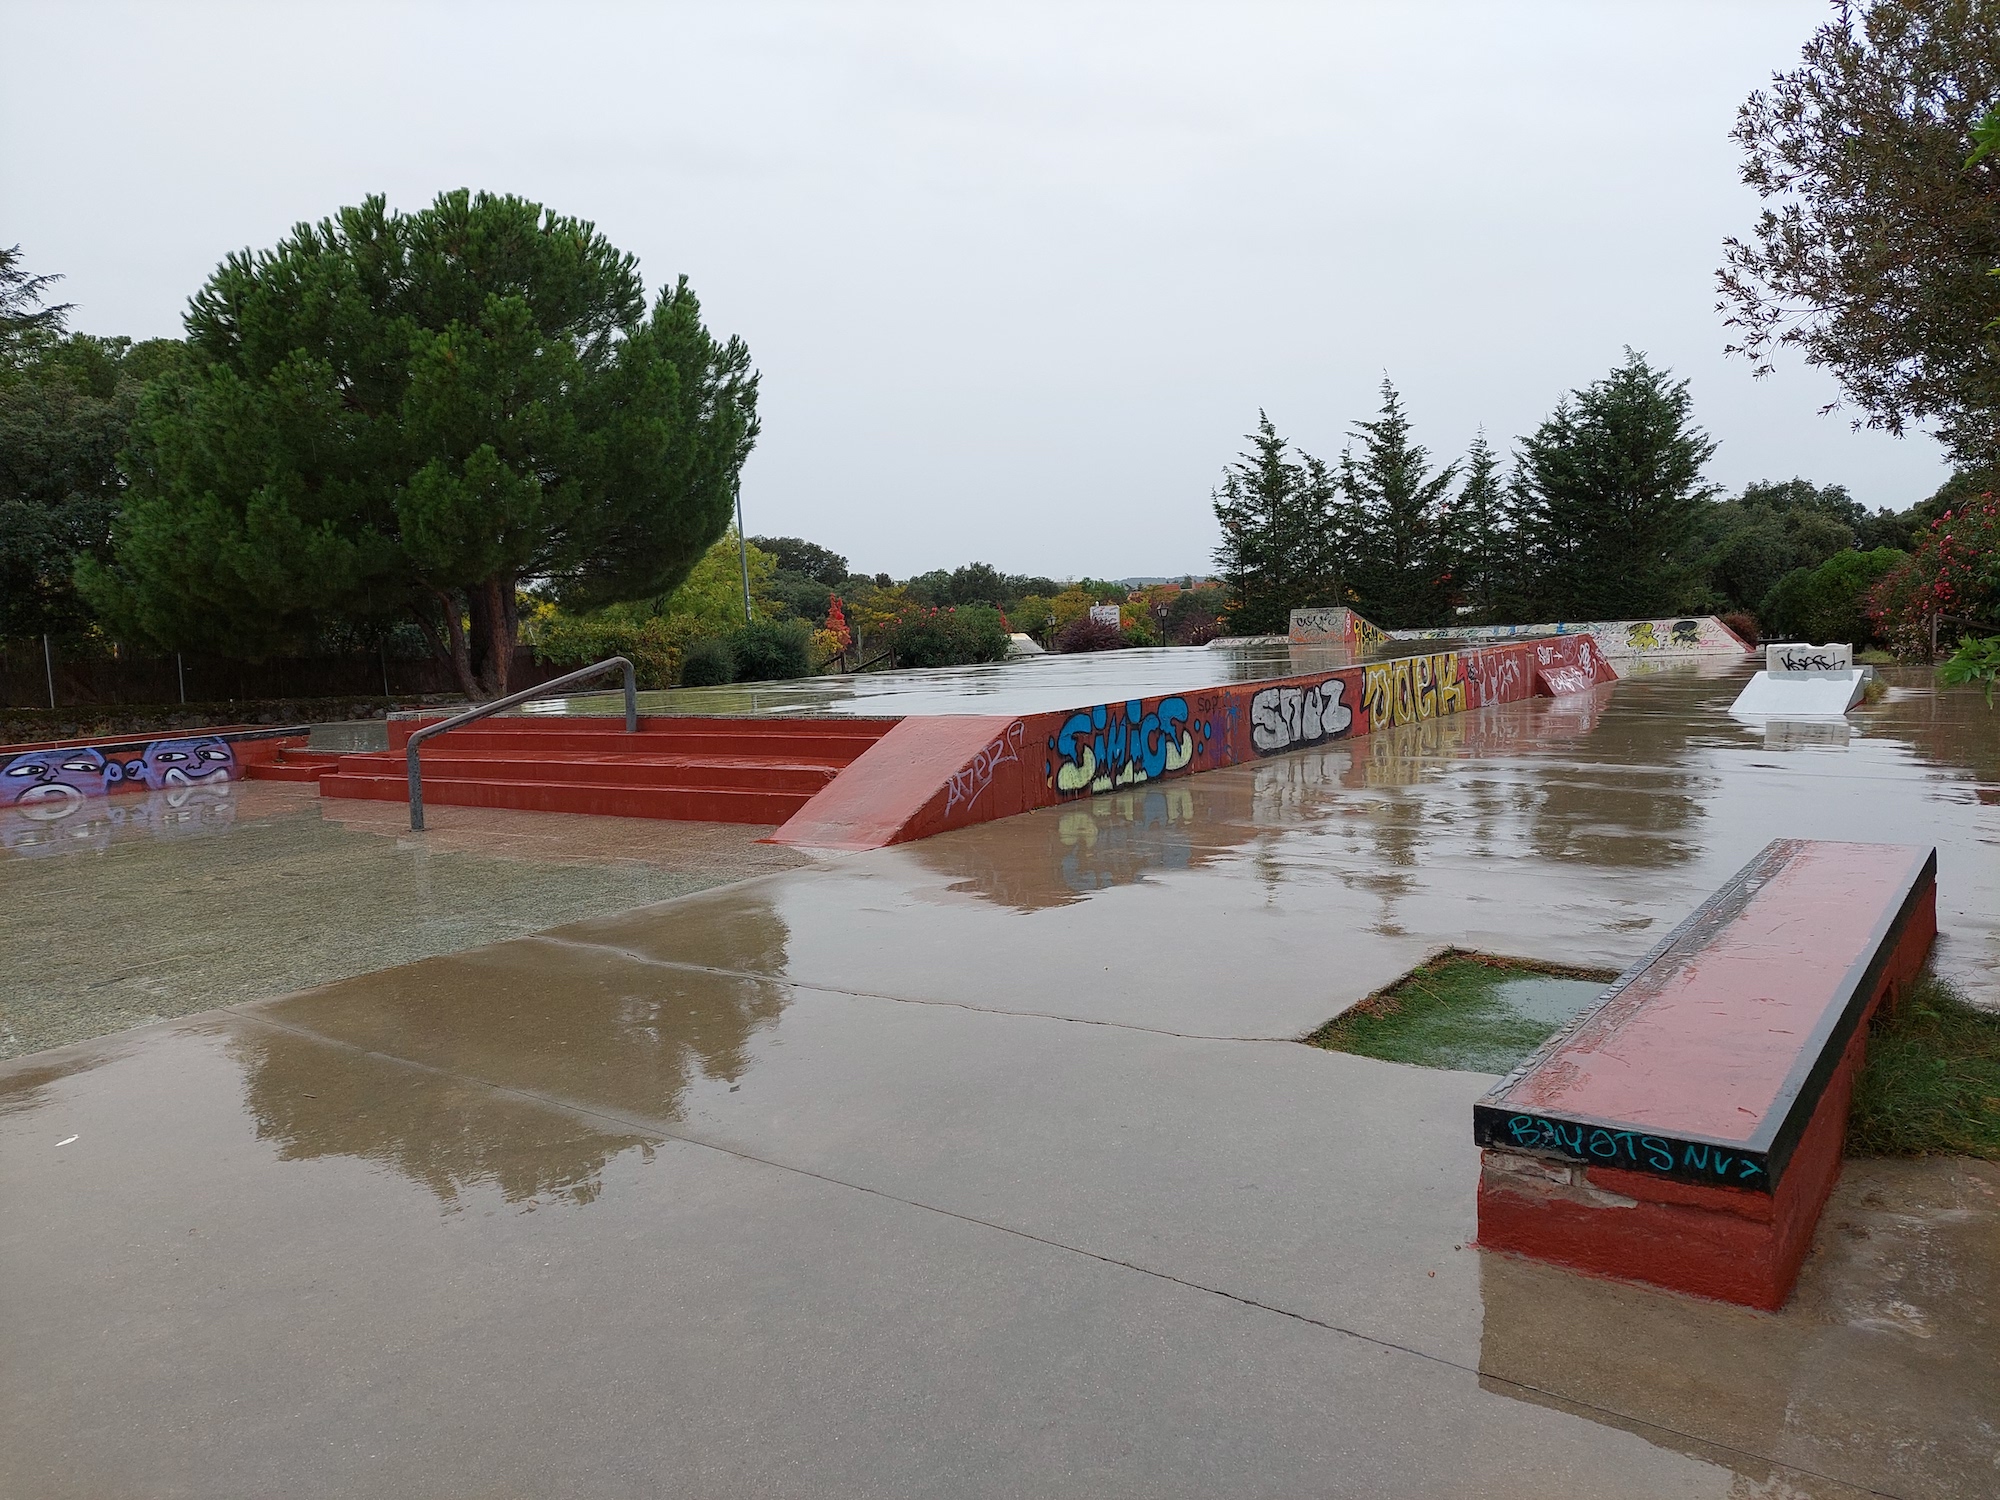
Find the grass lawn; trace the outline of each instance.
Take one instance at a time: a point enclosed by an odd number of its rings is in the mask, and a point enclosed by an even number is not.
[[[1338,1016],[1305,1038],[1309,1044],[1394,1062],[1471,1071],[1507,1073],[1597,995],[1616,974],[1609,971],[1576,968],[1449,950]]]
[[[1850,1112],[1847,1152],[1851,1155],[1961,1154],[2000,1161],[2000,1014],[1973,1007],[1950,986],[1927,971],[1906,994],[1900,1007],[1873,1032]]]

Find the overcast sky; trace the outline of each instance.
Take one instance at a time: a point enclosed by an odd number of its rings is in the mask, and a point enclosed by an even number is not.
[[[25,5],[9,2],[7,86],[0,93],[0,245],[21,242],[29,269],[62,272],[81,329],[138,336],[177,334],[184,303],[222,257],[378,191],[409,209],[456,185],[519,193],[594,222],[659,284],[686,272],[716,333],[744,335],[762,372],[763,436],[743,479],[750,532],[802,535],[896,575],[977,559],[1052,576],[1170,574],[1207,568],[1216,535],[1209,493],[1262,407],[1294,441],[1331,459],[1391,375],[1434,454],[1455,457],[1481,426],[1504,448],[1632,345],[1691,379],[1697,417],[1721,443],[1711,477],[1725,486],[1798,474],[1898,509],[1928,494],[1946,473],[1934,442],[1851,432],[1831,381],[1793,361],[1762,381],[1725,356],[1712,279],[1724,235],[1746,231],[1755,210],[1727,134],[1740,99],[1799,54],[1825,3],[1673,3],[1114,6],[707,6]]]

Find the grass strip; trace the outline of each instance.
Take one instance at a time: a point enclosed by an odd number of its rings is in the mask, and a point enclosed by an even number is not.
[[[1900,1156],[1956,1154],[2000,1161],[2000,1014],[1973,1006],[1949,984],[1926,970],[1905,994],[1897,1010],[1877,1024],[1869,1039],[1866,1061],[1851,1104],[1846,1150],[1851,1156]]]
[[[1557,1030],[1560,1024],[1524,1016],[1494,993],[1498,986],[1510,980],[1536,976],[1608,983],[1615,973],[1449,949],[1341,1014],[1303,1039],[1309,1044],[1392,1062],[1469,1071],[1506,1073]]]

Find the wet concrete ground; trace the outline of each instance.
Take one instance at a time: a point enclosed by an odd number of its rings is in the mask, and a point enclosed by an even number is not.
[[[1981,1000],[2000,1000],[2000,734],[1978,699],[1905,680],[1844,745],[1765,736],[1725,718],[1736,680],[1681,672],[1490,711],[839,860],[15,1061],[0,1073],[0,1275],[18,1294],[0,1303],[0,1495],[1420,1494],[1425,1495],[1990,1495],[2000,1489],[2000,1167],[1960,1161],[1851,1163],[1791,1306],[1772,1317],[1584,1279],[1474,1251],[1472,1104],[1487,1076],[1386,1065],[1289,1041],[1448,942],[1583,965],[1629,961],[1774,835],[1936,842],[1940,850],[1940,965]]]
[[[0,1059],[461,949],[807,862],[796,851],[755,841],[770,829],[726,824],[651,824],[616,818],[525,815],[471,808],[433,809],[427,836],[412,837],[402,804],[319,799],[308,785],[253,780],[88,801],[53,821],[18,809],[0,810],[0,943],[8,968],[0,993]]]

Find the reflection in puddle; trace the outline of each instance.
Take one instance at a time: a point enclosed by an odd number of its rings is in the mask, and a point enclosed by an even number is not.
[[[138,796],[129,795],[19,803],[0,811],[0,847],[22,858],[75,852],[100,852],[123,839],[142,838],[169,840],[227,832],[236,819],[236,784],[226,782],[177,785]]]
[[[688,1090],[701,1079],[738,1083],[752,1066],[752,1035],[775,1024],[792,995],[784,983],[642,962],[609,948],[549,936],[514,941],[353,979],[273,1003],[250,1014],[276,1025],[254,1024],[232,1043],[245,1067],[246,1103],[261,1139],[275,1142],[286,1161],[345,1154],[385,1166],[431,1190],[449,1210],[477,1187],[492,1186],[508,1204],[591,1203],[610,1159],[636,1149],[649,1160],[668,1123],[684,1118]],[[789,929],[770,906],[743,902],[715,912],[710,926],[736,964],[784,970]]]

